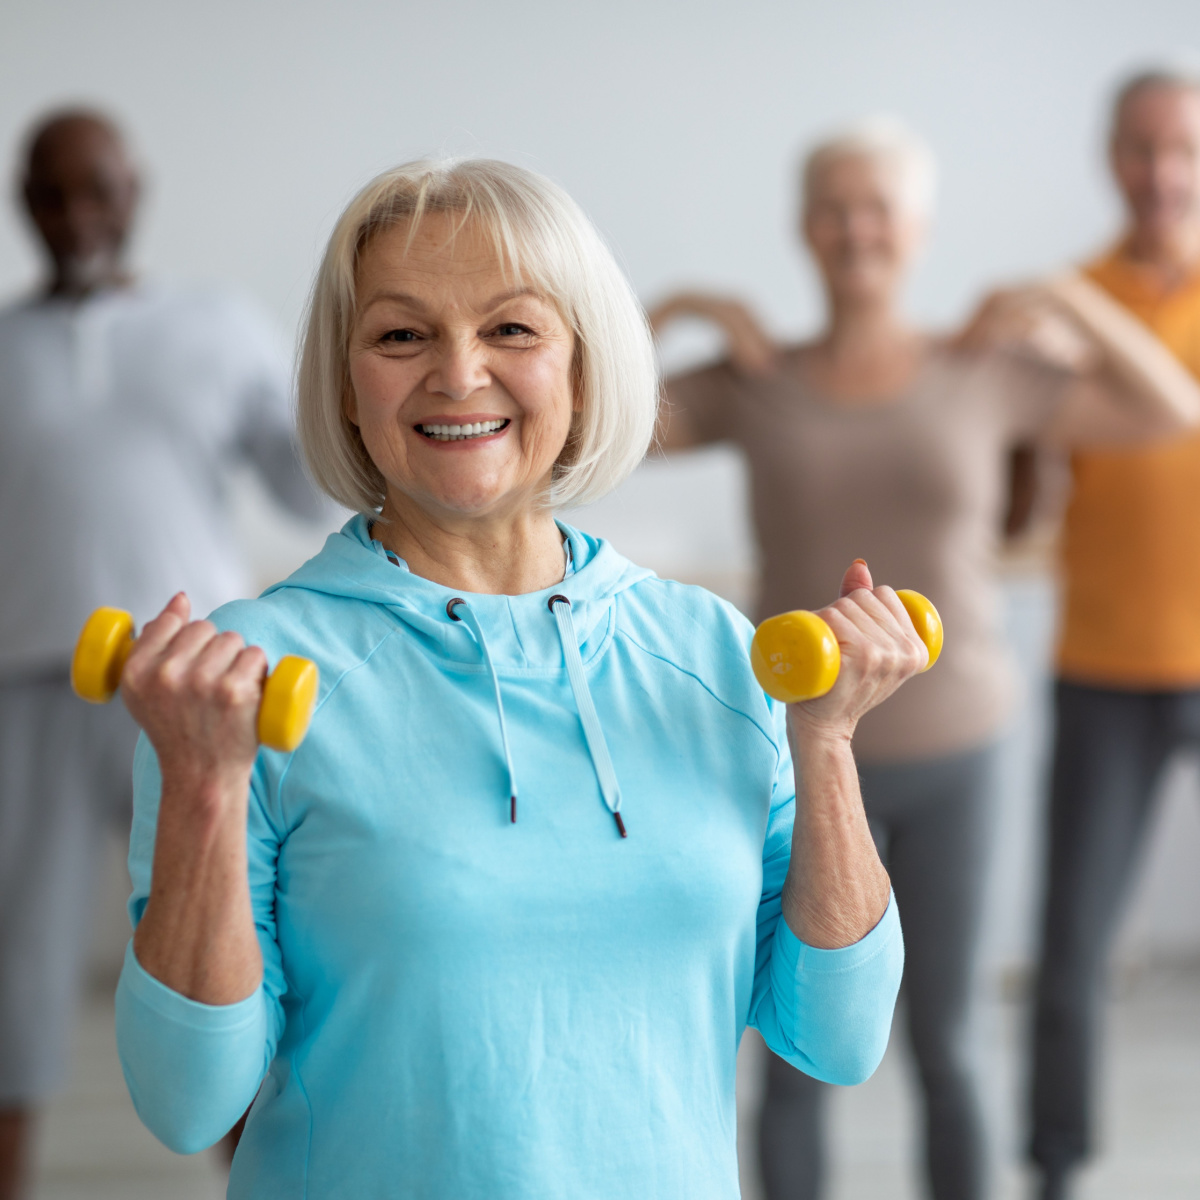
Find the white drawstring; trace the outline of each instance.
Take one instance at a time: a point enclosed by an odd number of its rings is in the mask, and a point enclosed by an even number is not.
[[[569,681],[583,730],[586,743],[604,803],[612,814],[620,837],[628,837],[621,813],[621,793],[600,722],[588,686],[572,620],[570,599],[557,593],[549,599],[548,606],[556,621]],[[510,797],[510,821],[515,824],[517,817],[517,789],[498,675],[493,664],[482,627],[469,604],[459,596],[447,602],[446,610],[451,619],[463,622],[470,630],[479,647],[493,684]]]
[[[556,620],[569,680],[579,714],[589,752],[604,802],[612,814],[621,837],[627,837],[627,832],[620,812],[621,802],[620,789],[600,722],[589,690],[573,625],[570,600],[565,595],[557,594],[549,598],[548,605]]]
[[[490,675],[494,689],[501,738],[508,779],[510,822],[515,824],[517,819],[517,784],[513,766],[499,680],[492,661],[484,634],[476,616],[464,599],[456,597],[447,602],[446,610],[451,619],[464,622],[471,631],[481,650],[482,657]]]

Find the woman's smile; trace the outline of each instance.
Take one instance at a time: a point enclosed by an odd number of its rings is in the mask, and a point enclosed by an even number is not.
[[[413,426],[414,430],[427,440],[440,445],[473,445],[485,442],[494,442],[513,425],[510,418],[470,415],[463,417],[434,417]]]

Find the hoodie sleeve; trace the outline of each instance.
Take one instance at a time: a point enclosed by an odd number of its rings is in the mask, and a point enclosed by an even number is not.
[[[236,1004],[215,1006],[193,1001],[167,987],[141,968],[129,943],[116,995],[116,1031],[120,1060],[133,1104],[144,1124],[168,1147],[180,1153],[194,1153],[215,1143],[232,1127],[251,1104],[271,1062],[284,1024],[281,999],[285,986],[274,921],[274,890],[279,841],[261,803],[264,786],[257,769],[251,789],[247,838],[251,895],[264,969],[264,980],[253,994]],[[134,763],[134,817],[128,860],[134,890],[128,906],[134,928],[144,912],[149,892],[161,780],[156,756],[143,734]]]
[[[828,1083],[851,1085],[865,1081],[875,1071],[886,1049],[904,962],[903,940],[894,895],[878,925],[856,944],[832,950],[811,947],[795,936],[781,915],[781,894],[789,863],[795,808],[795,779],[786,734],[784,706],[771,700],[780,755],[764,846],[762,891],[757,920],[757,950],[749,1024],[758,1029],[771,1050],[802,1071]]]

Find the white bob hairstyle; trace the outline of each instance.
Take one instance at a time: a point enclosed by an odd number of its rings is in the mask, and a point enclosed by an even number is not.
[[[900,200],[907,212],[923,219],[933,215],[937,186],[937,166],[935,157],[928,144],[899,119],[889,116],[874,116],[821,139],[805,156],[801,165],[800,177],[802,204],[806,209],[812,200],[817,181],[824,169],[834,161],[849,158],[867,158],[879,164],[894,175]]]
[[[606,244],[577,204],[558,186],[533,172],[495,160],[420,160],[397,166],[374,179],[351,201],[334,228],[311,290],[298,369],[298,422],[301,447],[313,478],[325,492],[347,508],[369,514],[381,508],[387,486],[344,407],[351,390],[347,349],[356,314],[356,270],[373,237],[383,230],[407,222],[411,236],[426,213],[448,213],[491,236],[499,262],[514,281],[537,290],[555,305],[575,336],[574,377],[580,406],[554,470],[546,503],[554,508],[588,504],[615,488],[642,460],[653,436],[658,402],[658,380],[651,335],[641,306]]]

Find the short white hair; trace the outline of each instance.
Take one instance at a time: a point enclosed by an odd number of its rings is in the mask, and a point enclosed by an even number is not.
[[[874,116],[825,137],[809,150],[801,165],[801,199],[805,210],[809,206],[817,182],[824,169],[834,161],[849,158],[867,158],[883,164],[894,172],[898,183],[901,201],[908,211],[925,219],[933,215],[937,188],[937,162],[929,145],[900,120],[890,116]]]
[[[553,508],[586,505],[617,487],[643,459],[654,434],[659,392],[653,344],[643,309],[614,257],[589,219],[563,189],[538,174],[498,160],[417,160],[380,174],[352,199],[333,230],[310,295],[298,368],[298,423],[301,446],[313,478],[325,492],[349,509],[371,514],[382,506],[387,486],[344,407],[351,390],[347,351],[356,313],[356,271],[360,258],[377,232],[407,221],[411,238],[424,214],[447,213],[460,217],[458,230],[469,222],[491,236],[504,269],[516,279],[544,294],[557,308],[575,336],[574,378],[579,402],[545,502]]]

